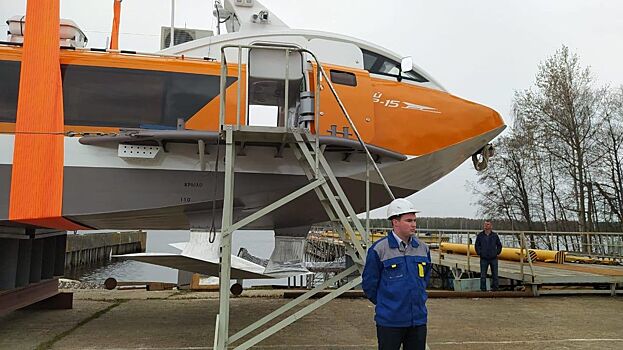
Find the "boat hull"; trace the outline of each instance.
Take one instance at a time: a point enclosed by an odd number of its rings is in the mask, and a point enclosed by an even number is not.
[[[63,184],[63,217],[81,225],[96,229],[179,229],[220,227],[222,210],[224,177],[224,146],[208,145],[205,154],[206,170],[202,171],[196,144],[171,144],[153,159],[131,159],[119,157],[117,144],[97,145],[83,145],[75,138],[66,137],[65,142],[65,161]],[[309,183],[291,149],[287,148],[280,155],[274,147],[257,146],[237,147],[234,183],[234,220],[238,220],[251,214]],[[395,195],[401,197],[413,194],[447,174],[499,133],[499,129],[428,155],[401,161],[385,158],[378,164]],[[312,191],[250,224],[247,229],[274,229],[284,235],[304,235],[311,224],[329,220],[314,191]],[[365,162],[362,153],[354,153],[347,157],[343,151],[327,151],[325,156],[356,212],[365,212]],[[2,150],[0,158],[0,225],[11,225],[8,214],[11,171],[10,155],[12,146],[12,136],[1,135]],[[379,179],[371,174],[370,205],[374,208],[387,204],[390,199]]]

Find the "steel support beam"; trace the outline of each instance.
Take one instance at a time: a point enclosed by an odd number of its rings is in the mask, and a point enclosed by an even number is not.
[[[333,224],[334,223],[341,222],[336,213],[340,209],[339,206],[335,208],[331,206],[337,203],[337,201],[331,201],[328,197],[334,198],[333,194],[328,186],[322,186],[324,187],[315,189],[316,194],[319,199],[321,204]],[[309,165],[309,156],[305,156],[302,149],[299,149],[298,142],[291,145],[291,149],[293,150],[295,156],[300,163],[309,181],[321,176],[321,171],[317,168],[311,169],[305,164]],[[345,245],[346,253],[350,255],[354,260],[363,265],[363,260],[359,258],[351,245]],[[340,239],[347,242],[347,239],[341,227],[335,225],[334,229],[339,235]],[[315,150],[316,154],[315,161],[319,164],[318,158],[322,156],[322,150],[320,149]]]
[[[231,258],[231,245],[232,233],[231,228],[233,219],[234,179],[235,144],[233,140],[233,128],[229,125],[224,128],[226,143],[224,197],[222,222],[221,229],[222,235],[220,253],[220,261],[221,269],[219,277],[220,290],[219,295],[219,313],[216,326],[218,330],[217,349],[226,349],[228,345],[229,307],[230,296]]]
[[[267,206],[232,225],[231,225],[230,229],[232,232],[241,228],[262,217],[297,198],[318,187],[322,185],[326,182],[324,179],[319,179],[307,185],[306,185],[299,189]]]
[[[0,292],[0,315],[22,308],[48,298],[52,297],[58,293],[58,279],[54,278],[52,279],[46,280],[31,284],[25,287],[13,289],[9,291]]]
[[[348,240],[353,244],[360,257],[352,256],[354,261],[365,261],[366,253],[361,244],[356,238],[355,230],[351,226],[346,214],[336,199],[336,197],[328,184],[322,186],[327,200],[331,203],[331,207],[342,225],[348,231],[350,238]],[[345,194],[342,190],[326,159],[318,154],[319,161],[323,171],[329,179],[335,190],[340,201],[347,209],[348,214],[354,222],[356,227],[360,230],[362,239],[365,235],[363,226],[356,215]],[[293,133],[302,153],[309,166],[313,168],[315,162],[308,148],[307,144],[299,132],[295,131]]]
[[[36,239],[32,241],[31,259],[30,268],[29,283],[36,283],[41,281],[42,273],[43,246],[43,239]]]
[[[351,266],[330,279],[325,281],[322,285],[316,287],[293,300],[257,321],[230,337],[230,342],[232,343],[238,340],[257,329],[279,316],[306,300],[334,284],[336,282],[346,277],[351,273],[357,270],[355,266]]]
[[[33,240],[29,239],[24,240],[19,240],[18,264],[16,272],[16,287],[23,287],[29,284],[30,279],[31,259],[32,248]]]
[[[67,233],[63,235],[55,236],[55,244],[56,254],[54,267],[54,271],[53,276],[63,276],[64,272],[66,251]]]
[[[41,279],[49,279],[53,277],[55,268],[56,258],[56,237],[48,237],[42,239],[43,243],[42,264]]]
[[[15,239],[5,238],[0,240],[0,290],[7,290],[15,288],[16,284],[16,273],[18,266],[19,240]]]
[[[298,311],[285,319],[281,321],[237,347],[234,349],[239,350],[243,350],[248,349],[287,326],[317,309],[342,294],[346,291],[351,289],[360,284],[362,280],[361,276],[356,277],[356,278],[330,293]]]

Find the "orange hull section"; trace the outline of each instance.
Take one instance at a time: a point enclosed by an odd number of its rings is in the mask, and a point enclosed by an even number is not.
[[[405,154],[417,156],[431,153],[504,126],[503,121],[498,113],[489,108],[460,98],[445,92],[408,83],[376,77],[363,70],[325,65],[327,74],[333,69],[353,73],[357,80],[357,87],[334,84],[336,89],[365,141],[371,144]],[[60,64],[68,65],[130,69],[139,69],[149,71],[187,73],[219,77],[220,73],[220,63],[180,57],[170,58],[120,54],[71,51],[61,51]],[[325,83],[321,96],[321,110],[320,135],[333,135],[332,126],[340,133],[348,124]],[[206,104],[187,120],[185,127],[196,130],[218,130],[219,96]],[[227,88],[227,122],[236,124],[236,97],[238,80]],[[101,132],[114,132],[120,128],[114,125],[101,126],[65,126],[64,131]],[[21,48],[0,48],[0,58],[17,61],[21,59]],[[228,77],[237,78],[237,66],[231,65],[228,70]],[[241,100],[245,100],[245,72],[243,66]],[[0,124],[0,131],[11,132],[10,124]],[[241,112],[242,123],[246,120],[244,108]],[[349,138],[354,139],[354,133],[349,129]],[[314,87],[313,78],[310,85]]]
[[[59,60],[58,34],[60,25],[58,0],[28,0],[27,13],[31,29],[25,37],[24,50],[20,75],[20,90],[15,128],[15,138],[10,196],[9,219],[13,221],[51,228],[66,229],[75,229],[80,228],[62,217],[63,167],[63,107],[62,90]]]

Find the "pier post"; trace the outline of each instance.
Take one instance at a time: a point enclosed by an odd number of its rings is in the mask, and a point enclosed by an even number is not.
[[[67,236],[65,233],[64,235],[60,235],[55,237],[55,254],[56,258],[55,259],[53,275],[56,276],[60,276],[64,275],[65,260],[65,256]]]

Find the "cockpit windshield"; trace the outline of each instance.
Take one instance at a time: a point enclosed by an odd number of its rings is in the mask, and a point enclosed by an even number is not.
[[[389,58],[373,52],[363,49],[362,49],[364,61],[364,69],[372,73],[398,77],[400,73],[400,63]],[[413,70],[401,73],[402,78],[419,82],[427,82],[430,81],[420,74]]]

